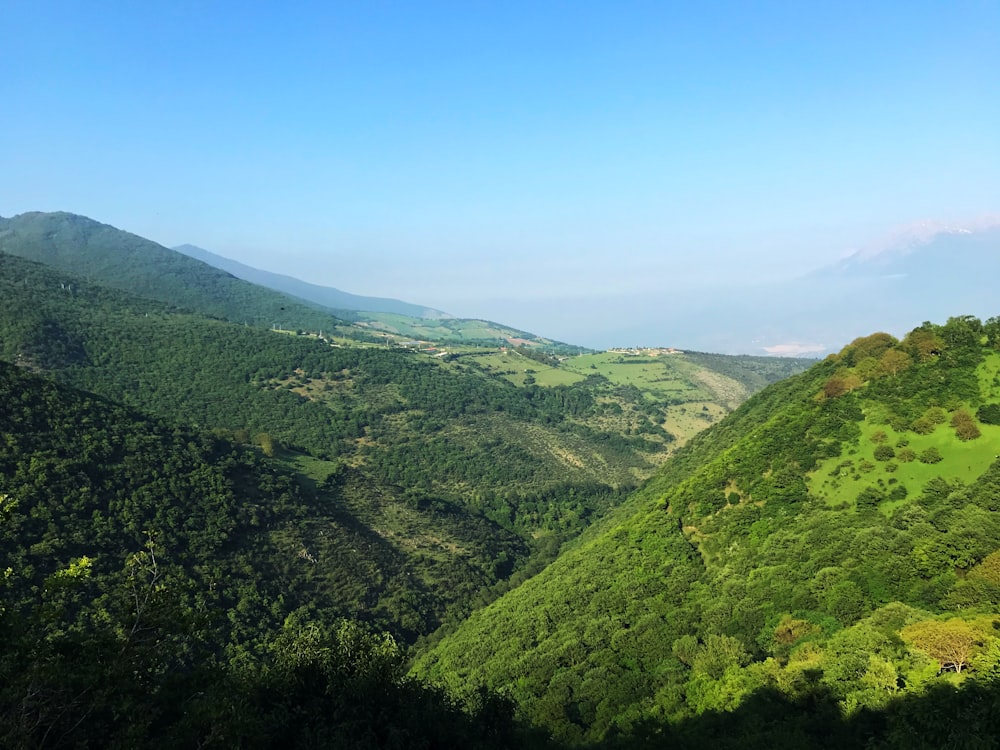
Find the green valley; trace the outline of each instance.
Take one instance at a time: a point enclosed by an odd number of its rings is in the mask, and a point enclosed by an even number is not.
[[[279,532],[286,547],[316,561],[306,579],[342,614],[356,614],[408,640],[431,633],[447,616],[457,617],[535,572],[555,556],[560,546],[617,503],[661,462],[676,440],[657,395],[597,376],[566,387],[518,386],[478,366],[460,350],[447,356],[347,341],[334,346],[316,336],[299,336],[207,318],[95,284],[10,255],[0,255],[0,351],[9,361],[168,420],[206,430],[281,459],[308,491],[322,498],[295,528]],[[699,406],[697,426],[709,423]],[[723,409],[710,403],[714,417]]]
[[[0,252],[0,337],[3,443],[0,453],[0,570],[4,571],[0,628],[10,648],[0,660],[0,738],[13,747],[46,745],[45,732],[60,732],[56,746],[149,746],[162,735],[176,746],[265,746],[291,731],[303,746],[658,747],[900,747],[941,745],[942,732],[925,717],[961,704],[969,720],[950,734],[963,746],[996,723],[984,709],[1000,690],[1000,505],[1000,320],[963,317],[922,325],[900,340],[876,332],[820,362],[651,349],[590,352],[482,322],[379,316],[294,329],[260,315],[284,299],[216,280],[192,283],[182,305],[172,285],[210,276],[192,266],[155,284],[170,258],[143,244],[123,248],[121,234],[57,215],[63,230],[31,240],[64,256],[52,266]],[[155,289],[100,279],[95,267],[126,269]]]

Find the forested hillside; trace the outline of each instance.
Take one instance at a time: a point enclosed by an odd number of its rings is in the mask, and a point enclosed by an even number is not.
[[[0,251],[46,264],[70,276],[165,303],[173,307],[238,322],[270,327],[275,325],[290,329],[331,330],[350,316],[348,312],[335,317],[332,310],[238,279],[230,274],[146,239],[85,217],[64,212],[48,213],[34,212],[0,219]]]
[[[1000,527],[993,518],[1000,486],[1000,321],[960,318],[916,329],[901,341],[875,333],[798,376],[772,384],[679,450],[666,424],[671,405],[713,418],[694,398],[721,409],[793,364],[704,356],[590,355],[566,359],[527,350],[435,356],[395,348],[331,346],[328,341],[205,318],[0,253],[0,354],[20,369],[3,365],[2,540],[4,560],[2,723],[6,743],[16,746],[143,746],[162,736],[177,745],[264,746],[287,734],[303,745],[545,745],[548,731],[562,744],[616,746],[915,746],[925,737],[932,747],[989,732],[1000,661]],[[413,678],[404,675],[405,653],[385,631],[412,643],[444,624],[448,625],[421,643]],[[963,724],[946,732],[926,717],[949,709],[963,711]],[[623,501],[668,450],[674,454],[650,482]],[[28,369],[100,395],[81,394],[28,375]],[[527,728],[495,690],[512,697]]]
[[[671,436],[651,421],[648,435],[624,436],[587,423],[608,408],[595,398],[594,387],[525,389],[455,364],[407,351],[367,347],[334,348],[315,338],[292,336],[171,311],[166,306],[93,285],[15,257],[0,254],[0,351],[4,358],[176,423],[202,427],[281,458],[307,488],[328,499],[315,520],[301,523],[286,542],[316,560],[315,585],[333,586],[369,617],[407,639],[431,631],[454,606],[469,607],[476,591],[506,580],[534,555],[543,561],[605,509],[619,502]],[[338,513],[350,520],[339,527],[363,538],[351,560],[324,529]]]
[[[0,355],[23,366],[177,423],[208,429],[282,459],[310,491],[330,497],[327,506],[351,517],[348,527],[369,538],[354,561],[332,548],[322,520],[303,524],[286,540],[316,560],[315,586],[333,586],[345,607],[354,603],[367,617],[408,640],[434,630],[449,611],[455,617],[540,568],[559,548],[627,494],[674,447],[676,423],[682,440],[725,413],[716,389],[681,383],[687,392],[663,382],[621,387],[614,372],[588,371],[568,385],[515,384],[460,354],[437,358],[398,348],[332,345],[316,336],[296,336],[177,311],[170,305],[98,286],[63,271],[0,253]],[[129,235],[66,215],[69,227],[84,223],[82,230],[48,242],[78,265],[124,252],[101,244]],[[670,420],[670,409],[684,410],[692,408],[685,424]],[[135,260],[147,280],[155,277],[156,262],[147,267]],[[743,393],[737,381],[720,375],[715,380]],[[523,349],[524,356],[555,358]],[[367,585],[344,583],[362,577]]]
[[[495,323],[446,317],[416,317],[390,312],[362,312],[330,306],[323,295],[296,296],[292,291],[296,286],[253,283],[194,257],[162,246],[147,239],[76,214],[32,212],[8,218],[0,217],[0,251],[48,265],[71,276],[161,302],[181,310],[251,325],[292,331],[333,332],[354,340],[385,341],[417,338],[467,344],[476,342],[495,343],[514,337],[536,346],[575,351],[580,349]]]
[[[899,342],[884,333],[860,339],[806,373],[771,386],[679,451],[656,478],[583,535],[546,570],[471,618],[417,662],[416,672],[455,687],[482,684],[509,691],[530,718],[571,744],[623,739],[623,746],[672,740],[683,746],[777,747],[894,746],[964,746],[995,727],[983,706],[1000,664],[1000,524],[995,517],[1000,496],[1000,319],[953,318],[944,326],[925,324]],[[938,726],[912,709],[919,704],[933,711],[957,710],[967,718]]]
[[[482,692],[464,702],[404,676],[402,651],[391,638],[337,616],[334,591],[300,585],[312,563],[282,543],[282,530],[307,521],[316,499],[302,493],[294,480],[254,452],[208,435],[179,429],[104,400],[56,386],[0,362],[0,600],[0,745],[11,748],[262,747],[509,746],[527,741],[500,699]],[[341,537],[344,547],[362,542]]]

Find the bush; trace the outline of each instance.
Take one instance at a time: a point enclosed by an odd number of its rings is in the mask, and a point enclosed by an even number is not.
[[[947,413],[940,407],[930,407],[925,412],[924,417],[934,424],[943,424],[947,419]]]
[[[932,446],[921,452],[919,459],[922,463],[931,464],[935,464],[941,461],[943,458],[937,448]]]
[[[874,450],[874,458],[878,461],[888,461],[896,457],[896,453],[892,447],[888,445],[880,444]]]
[[[964,441],[973,440],[980,437],[981,433],[972,416],[968,411],[961,409],[953,414],[951,424],[954,428],[958,438]]]
[[[979,421],[984,424],[996,425],[1000,424],[1000,404],[994,403],[981,405],[976,414]]]

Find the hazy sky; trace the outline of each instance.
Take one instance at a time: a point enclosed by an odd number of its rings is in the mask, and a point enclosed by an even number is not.
[[[830,261],[902,225],[925,219],[954,220],[1000,211],[1000,1],[940,2],[511,2],[134,2],[3,0],[0,57],[0,214],[67,209],[171,245],[190,242],[231,258],[357,293],[399,297],[466,316],[483,316],[557,336],[594,317],[601,302],[711,294],[730,285],[790,276]]]

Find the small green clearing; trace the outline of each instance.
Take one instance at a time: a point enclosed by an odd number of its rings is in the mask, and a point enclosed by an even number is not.
[[[664,355],[656,357],[627,355],[615,352],[604,352],[593,354],[585,354],[570,358],[561,364],[561,368],[582,375],[599,374],[615,385],[633,386],[646,393],[648,398],[676,403],[711,399],[714,395],[692,380],[690,370],[697,369],[693,365],[686,369],[682,354]]]
[[[937,425],[932,433],[923,436],[910,431],[898,432],[887,425],[866,421],[861,425],[862,433],[856,446],[848,448],[845,454],[825,460],[807,478],[810,494],[824,500],[831,506],[853,505],[859,494],[870,487],[890,494],[897,486],[907,489],[907,497],[884,502],[878,507],[886,513],[916,497],[931,479],[940,478],[950,481],[958,480],[967,484],[979,477],[994,461],[1000,448],[1000,426],[979,424],[981,436],[975,440],[963,441],[958,439],[953,428],[947,423]],[[889,446],[896,455],[892,458],[879,460],[874,454],[880,446]],[[920,459],[929,450],[936,451],[941,459],[933,463]],[[880,433],[886,437],[880,442]]]

